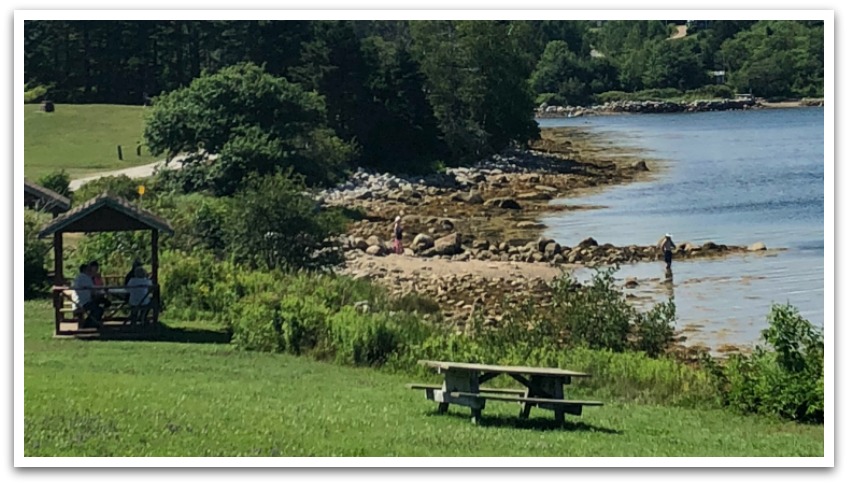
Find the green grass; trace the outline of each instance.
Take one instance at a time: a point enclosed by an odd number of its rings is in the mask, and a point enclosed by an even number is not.
[[[57,104],[54,113],[41,112],[39,104],[26,104],[24,108],[25,176],[36,181],[42,176],[55,170],[65,169],[73,179],[103,171],[117,170],[151,162],[157,160],[143,148],[141,158],[136,153],[136,146],[142,141],[144,108],[139,106]],[[124,160],[118,160],[117,145],[122,146]]]
[[[566,429],[553,429],[551,412],[534,410],[530,421],[518,421],[516,404],[490,403],[484,411],[483,426],[472,426],[467,408],[452,409],[447,415],[435,415],[435,404],[424,399],[423,393],[406,390],[403,383],[419,380],[366,368],[341,367],[291,356],[237,351],[228,344],[199,343],[53,340],[50,303],[43,301],[25,303],[25,456],[823,456],[823,426],[807,426],[718,410],[701,410],[611,402],[601,408],[587,408],[582,417],[570,417]],[[216,329],[195,324],[169,335],[199,341],[216,341]]]

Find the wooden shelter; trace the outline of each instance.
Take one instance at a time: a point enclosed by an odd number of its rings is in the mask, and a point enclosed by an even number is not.
[[[69,199],[49,189],[25,179],[24,182],[24,202],[26,207],[32,209],[52,213],[55,218],[61,213],[68,211],[70,209],[71,203]]]
[[[149,289],[150,300],[149,311],[144,313],[143,321],[137,321],[130,313],[136,310],[127,305],[130,290],[134,288],[122,285],[106,286],[95,290],[111,299],[114,306],[104,313],[100,330],[124,330],[131,329],[154,330],[158,328],[159,298],[158,271],[158,244],[160,231],[173,235],[173,230],[167,221],[125,199],[107,194],[103,194],[50,221],[38,234],[40,239],[53,235],[54,259],[55,263],[53,292],[55,315],[55,335],[73,335],[94,332],[83,327],[85,312],[73,305],[74,291],[63,275],[63,234],[130,231],[151,231],[151,276],[152,285]]]

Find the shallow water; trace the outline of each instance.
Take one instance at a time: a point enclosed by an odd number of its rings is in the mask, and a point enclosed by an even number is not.
[[[623,116],[539,120],[542,127],[575,126],[586,128],[624,146],[640,149],[647,160],[661,159],[663,166],[655,180],[616,187],[590,196],[566,200],[570,204],[598,205],[600,209],[552,214],[542,220],[548,227],[545,234],[570,247],[590,235],[600,243],[654,245],[666,231],[672,234],[678,244],[686,241],[746,245],[762,240],[769,248],[786,248],[778,253],[744,255],[720,260],[674,262],[673,282],[665,282],[663,262],[622,266],[617,278],[636,277],[643,283],[633,292],[636,296],[659,293],[663,299],[673,295],[678,309],[678,326],[696,330],[690,333],[690,343],[700,343],[714,348],[723,343],[747,345],[757,342],[772,303],[792,303],[804,317],[821,326],[823,320],[824,286],[824,123],[822,107],[752,111]]]

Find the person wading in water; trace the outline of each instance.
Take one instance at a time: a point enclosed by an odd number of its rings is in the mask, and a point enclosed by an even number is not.
[[[672,251],[677,247],[672,240],[672,235],[667,233],[660,242],[659,246],[663,253],[664,260],[666,264],[666,272],[667,274],[671,273],[672,257]]]

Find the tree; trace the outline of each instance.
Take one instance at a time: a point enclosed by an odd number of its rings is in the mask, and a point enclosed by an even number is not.
[[[823,56],[823,28],[819,26],[808,26],[800,22],[788,21],[762,21],[757,23],[749,30],[743,31],[722,44],[721,53],[726,60],[729,76],[729,83],[739,90],[752,90],[756,95],[765,97],[782,96],[823,96],[824,61]]]
[[[644,88],[672,88],[682,90],[693,89],[703,85],[706,80],[706,73],[696,49],[697,44],[686,39],[664,40],[652,41],[646,48],[647,53],[645,67],[642,77]]]
[[[343,230],[343,222],[329,213],[320,212],[315,202],[303,193],[305,189],[302,179],[289,171],[266,176],[250,175],[241,190],[235,194],[231,203],[226,226],[226,237],[229,249],[236,260],[254,267],[269,269],[280,268],[296,269],[301,268],[313,268],[340,262],[339,254],[333,250],[327,251],[327,239]]]
[[[339,139],[326,125],[326,114],[323,99],[316,93],[308,92],[284,79],[272,76],[256,65],[247,63],[229,67],[214,74],[206,74],[194,80],[190,86],[176,90],[156,98],[155,103],[147,118],[144,133],[147,146],[154,155],[166,154],[169,160],[181,152],[189,154],[184,164],[188,170],[185,175],[192,178],[197,189],[209,188],[219,195],[232,194],[249,173],[267,174],[291,167],[311,184],[322,184],[332,181],[352,156],[352,147]],[[204,159],[203,153],[217,154],[218,158],[211,162]]]
[[[438,120],[452,162],[470,162],[498,151],[512,143],[522,144],[538,135],[538,127],[533,118],[533,97],[528,80],[533,61],[524,48],[527,40],[526,24],[490,21],[417,21],[412,23],[413,52],[426,78],[427,97]]]

